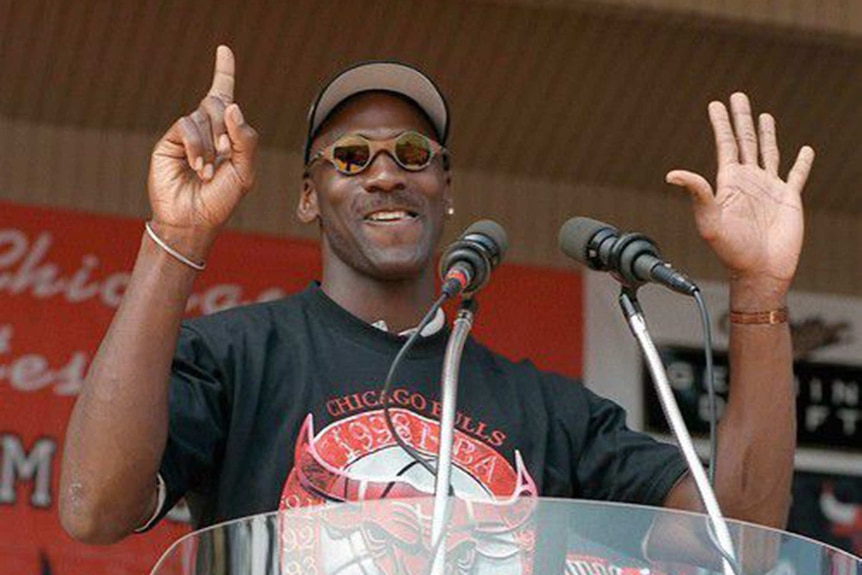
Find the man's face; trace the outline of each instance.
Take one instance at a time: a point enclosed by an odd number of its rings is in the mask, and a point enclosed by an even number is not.
[[[297,211],[301,220],[307,223],[319,218],[325,260],[334,257],[353,269],[371,277],[386,280],[397,280],[415,277],[429,265],[442,231],[444,215],[448,200],[448,176],[440,158],[436,157],[428,167],[418,172],[404,171],[387,152],[381,150],[363,172],[351,176],[339,174],[328,161],[317,161],[309,168]],[[435,139],[434,131],[425,116],[412,104],[391,94],[372,92],[353,97],[327,119],[311,146],[312,155],[347,134],[359,134],[371,140],[389,139],[406,130],[413,130]]]

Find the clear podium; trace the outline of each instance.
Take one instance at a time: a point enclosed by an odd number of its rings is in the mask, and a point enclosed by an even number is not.
[[[641,506],[589,501],[532,497],[494,503],[449,499],[443,535],[432,542],[431,529],[434,502],[432,498],[390,499],[314,506],[244,518],[193,532],[174,543],[155,565],[151,575],[522,575],[699,575],[725,573],[721,555],[714,549],[706,515]],[[747,523],[729,521],[738,570],[743,574],[798,575],[862,575],[862,559],[808,538]]]

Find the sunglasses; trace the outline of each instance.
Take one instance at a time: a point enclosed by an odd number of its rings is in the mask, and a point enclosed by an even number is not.
[[[370,140],[358,134],[349,134],[342,137],[332,144],[316,153],[307,163],[308,168],[316,161],[322,159],[329,161],[338,172],[345,175],[356,175],[365,170],[381,150],[387,152],[401,168],[410,171],[421,171],[430,165],[435,156],[447,153],[444,147],[425,136],[414,131],[405,131],[391,139],[383,140]]]

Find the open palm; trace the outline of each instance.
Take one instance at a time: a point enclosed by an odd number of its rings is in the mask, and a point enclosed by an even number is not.
[[[697,227],[701,235],[709,244],[733,278],[761,278],[789,284],[795,272],[801,249],[804,229],[801,194],[814,159],[814,151],[806,145],[801,149],[785,181],[778,175],[779,157],[774,119],[768,114],[761,114],[756,130],[747,97],[743,93],[735,93],[730,98],[733,126],[723,103],[710,102],[709,114],[716,141],[718,165],[715,193],[705,178],[693,172],[674,170],[667,175],[667,182],[685,187],[692,196]]]

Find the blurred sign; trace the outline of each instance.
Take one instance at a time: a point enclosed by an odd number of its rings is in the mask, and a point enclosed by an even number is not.
[[[797,392],[798,442],[800,446],[829,448],[857,448],[862,444],[862,367],[818,362],[799,361],[794,364],[795,384]],[[707,434],[709,430],[709,405],[706,384],[705,360],[703,350],[680,346],[661,346],[660,352],[670,382],[684,418],[693,434]],[[645,397],[646,426],[650,431],[669,432],[668,427],[648,372],[643,369],[643,382]],[[730,378],[726,353],[721,352],[714,355],[717,402],[719,416],[727,398]]]

